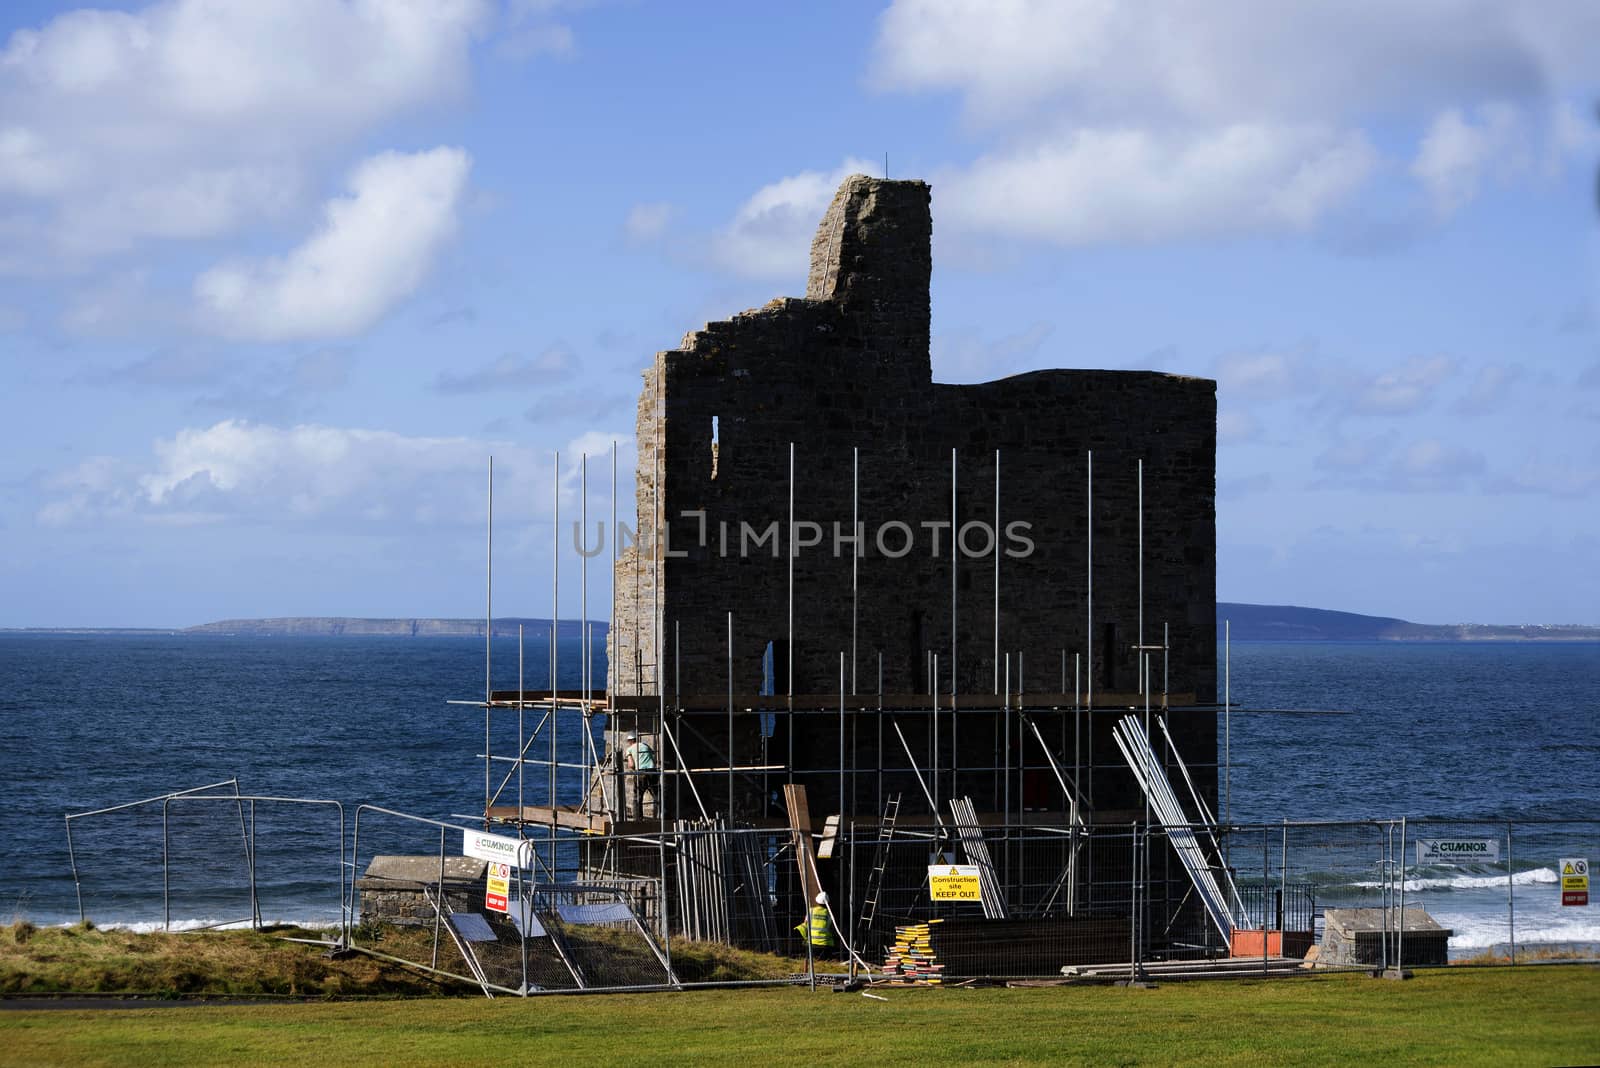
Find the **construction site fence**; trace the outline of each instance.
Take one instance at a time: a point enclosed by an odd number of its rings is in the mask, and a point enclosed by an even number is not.
[[[1410,819],[1249,824],[983,824],[977,838],[924,816],[886,828],[880,819],[843,821],[830,837],[698,819],[627,837],[543,831],[529,836],[528,866],[509,872],[503,911],[489,907],[489,888],[480,868],[459,868],[462,834],[482,824],[435,820],[364,804],[350,812],[335,801],[244,794],[230,781],[67,817],[68,851],[82,918],[143,916],[148,927],[171,927],[176,916],[258,927],[314,901],[328,941],[452,976],[490,992],[528,993],[671,988],[687,985],[672,964],[674,946],[707,941],[781,955],[824,975],[845,971],[917,982],[1204,971],[1308,972],[1600,960],[1600,928],[1588,889],[1587,865],[1600,857],[1600,820]],[[986,868],[977,900],[939,900],[933,880],[974,868]],[[813,938],[811,884],[826,892],[827,937]],[[377,857],[408,859],[404,877],[382,874]],[[410,903],[377,917],[373,903],[397,896]]]

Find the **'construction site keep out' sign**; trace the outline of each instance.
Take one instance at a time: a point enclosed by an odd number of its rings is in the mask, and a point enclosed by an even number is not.
[[[1587,858],[1562,858],[1560,862],[1560,873],[1562,898],[1561,905],[1566,906],[1585,906],[1589,904],[1589,879]]]
[[[931,898],[935,901],[968,902],[982,902],[979,868],[974,865],[929,865],[928,878]]]

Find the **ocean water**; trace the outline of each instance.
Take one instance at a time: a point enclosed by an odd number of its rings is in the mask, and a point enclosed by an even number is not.
[[[1251,838],[1250,851],[1259,855],[1265,836],[1269,884],[1278,879],[1286,841],[1290,881],[1311,883],[1319,905],[1380,905],[1386,874],[1392,887],[1404,883],[1407,907],[1419,906],[1452,931],[1451,952],[1459,957],[1508,943],[1583,943],[1591,953],[1600,951],[1600,896],[1588,907],[1562,907],[1557,866],[1564,857],[1600,858],[1600,644],[1592,643],[1239,643],[1231,648],[1232,693],[1244,710],[1231,718],[1231,820],[1240,823],[1407,818],[1405,855],[1396,836],[1386,855],[1404,869],[1386,865],[1380,829],[1299,827]],[[1418,865],[1414,843],[1417,838],[1463,838],[1495,841],[1500,861],[1476,865]],[[1233,857],[1243,875],[1262,863]],[[1269,713],[1247,709],[1325,710]],[[1515,930],[1509,917],[1508,896],[1514,901]]]
[[[161,805],[77,820],[72,829],[81,882],[73,884],[62,815],[234,778],[245,793],[339,800],[349,822],[362,802],[439,819],[481,811],[485,792],[483,711],[446,703],[482,697],[483,643],[465,639],[262,639],[175,636],[11,634],[0,639],[0,923],[19,915],[47,923],[76,919],[78,893],[95,921],[158,927],[163,921]],[[1406,865],[1406,898],[1457,931],[1451,946],[1465,951],[1506,941],[1509,870],[1518,941],[1600,942],[1600,906],[1560,908],[1556,864],[1569,855],[1600,861],[1600,644],[1238,643],[1230,650],[1233,699],[1227,815],[1234,823],[1408,818],[1408,836],[1493,838],[1502,843],[1499,863],[1459,869]],[[264,919],[334,922],[338,916],[339,834],[335,807],[261,803],[255,812],[258,893]],[[246,917],[240,808],[208,801],[167,806],[170,918],[175,928]],[[1229,846],[1265,860],[1266,881],[1309,882],[1321,903],[1377,904],[1381,898],[1385,857],[1398,854],[1398,836],[1371,825],[1261,831]],[[375,852],[431,853],[441,848],[438,828],[367,811],[361,825],[363,862]],[[494,686],[514,689],[519,675],[515,640],[495,641]],[[580,729],[575,713],[557,722],[557,758],[578,763]],[[576,640],[562,640],[559,677],[563,689],[579,685],[581,655]],[[547,651],[528,648],[523,679],[529,689],[548,686]],[[516,717],[497,713],[492,742],[496,754],[515,749]],[[510,764],[498,764],[488,788],[513,804],[519,787]],[[528,803],[541,803],[550,785],[545,773],[527,769],[520,786]],[[566,768],[555,786],[564,798],[577,795],[580,772]],[[1244,879],[1257,862],[1234,858]]]

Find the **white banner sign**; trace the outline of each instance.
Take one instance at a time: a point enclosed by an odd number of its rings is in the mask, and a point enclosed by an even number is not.
[[[531,842],[524,842],[511,837],[467,830],[463,832],[463,855],[492,862],[501,862],[520,868],[531,868]]]
[[[1493,864],[1499,862],[1499,843],[1497,839],[1417,839],[1416,844],[1416,863],[1420,865],[1441,864]]]

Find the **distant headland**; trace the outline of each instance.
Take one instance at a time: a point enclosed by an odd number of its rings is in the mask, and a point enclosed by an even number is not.
[[[1576,625],[1502,625],[1469,623],[1447,624],[1420,624],[1401,619],[1302,607],[1217,602],[1217,620],[1220,638],[1224,621],[1230,622],[1232,639],[1246,641],[1600,641],[1600,626]]]
[[[1223,622],[1230,622],[1232,639],[1242,641],[1600,641],[1600,626],[1572,625],[1419,624],[1401,619],[1303,607],[1217,602],[1217,621],[1220,639]],[[483,638],[484,619],[438,618],[275,617],[255,619],[228,619],[182,628],[98,628],[92,627],[0,628],[0,633],[99,634],[255,637],[260,638],[302,637]],[[547,640],[552,622],[548,618],[510,617],[493,620],[493,635],[515,638],[521,626],[525,638]],[[580,619],[561,619],[557,632],[560,636],[576,638],[583,632]],[[596,638],[603,638],[607,625],[604,620],[590,620]]]
[[[390,637],[394,638],[443,637],[483,638],[485,627],[484,619],[442,618],[278,617],[253,619],[228,619],[182,628],[98,628],[92,627],[0,628],[0,633],[24,633],[208,636],[272,638],[291,637]],[[515,638],[522,627],[525,638],[547,640],[551,625],[550,619],[511,617],[492,620],[493,636]],[[577,638],[582,632],[582,621],[575,619],[561,619],[557,632],[560,636]],[[608,624],[603,620],[588,621],[597,639],[604,637]]]

